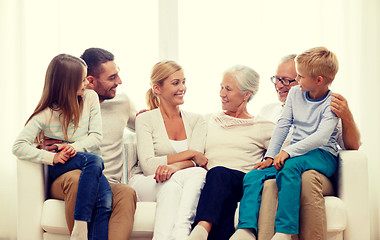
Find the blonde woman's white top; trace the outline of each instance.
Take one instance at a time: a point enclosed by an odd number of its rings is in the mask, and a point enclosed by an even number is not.
[[[177,153],[172,145],[168,136],[166,130],[160,109],[159,108],[143,113],[137,116],[136,121],[137,151],[139,164],[146,176],[154,174],[158,166],[163,165],[167,165],[167,156]],[[204,117],[201,115],[181,110],[181,114],[186,133],[188,149],[198,151],[203,153],[205,144],[206,134],[206,123]]]

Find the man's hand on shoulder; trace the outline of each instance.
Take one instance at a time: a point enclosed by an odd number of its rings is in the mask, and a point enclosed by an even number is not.
[[[55,153],[57,151],[58,147],[56,144],[62,144],[62,141],[60,140],[49,138],[45,136],[44,137],[42,141],[41,141],[39,146],[36,146],[40,149]]]
[[[136,113],[136,118],[139,114],[149,111],[148,109],[142,109],[144,110],[140,110],[140,111]]]
[[[337,93],[332,93],[331,96],[332,96],[331,103],[331,110],[340,118],[344,121],[345,120],[351,120],[352,118],[352,114],[349,108],[347,100],[341,95]]]

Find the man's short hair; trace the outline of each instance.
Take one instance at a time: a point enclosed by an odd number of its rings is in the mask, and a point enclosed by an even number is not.
[[[101,64],[102,64],[109,61],[114,61],[114,55],[110,52],[101,48],[90,48],[85,50],[81,57],[86,63],[88,67],[87,70],[87,76],[91,76],[98,77],[103,71]]]
[[[311,77],[316,77],[320,76],[324,77],[327,81],[327,83],[331,83],[334,79],[337,72],[338,72],[339,66],[338,60],[336,55],[331,51],[324,47],[317,47],[305,51],[297,56],[294,61],[299,65],[302,65]]]

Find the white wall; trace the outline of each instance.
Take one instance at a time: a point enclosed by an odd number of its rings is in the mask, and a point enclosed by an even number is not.
[[[16,239],[16,161],[10,151],[12,143],[26,120],[33,110],[41,94],[44,74],[49,61],[56,54],[64,52],[79,56],[87,46],[103,47],[113,52],[120,67],[123,84],[118,90],[128,93],[140,109],[145,107],[144,95],[149,86],[150,69],[160,58],[173,58],[183,65],[188,82],[188,91],[184,108],[202,113],[220,110],[218,94],[221,75],[225,68],[238,63],[249,65],[259,72],[262,78],[259,93],[250,104],[250,111],[254,113],[265,103],[274,101],[276,97],[269,78],[273,73],[279,58],[289,53],[296,53],[318,45],[324,45],[336,52],[340,61],[340,70],[333,85],[333,90],[341,93],[347,98],[362,133],[363,148],[369,159],[371,205],[371,240],[380,239],[379,207],[380,191],[379,162],[380,110],[379,87],[380,65],[380,16],[380,4],[378,0],[293,0],[289,1],[273,0],[263,1],[241,0],[194,0],[188,1],[166,0],[154,1],[150,0],[136,1],[111,0],[107,1],[41,0],[0,0],[0,47],[1,117],[0,204],[0,239]]]

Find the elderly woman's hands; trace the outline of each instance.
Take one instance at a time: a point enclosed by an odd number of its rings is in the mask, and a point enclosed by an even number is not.
[[[208,162],[208,160],[203,153],[195,151],[194,150],[194,155],[193,159],[194,161],[197,165],[198,166],[202,167],[206,167],[206,166]]]
[[[256,164],[252,170],[255,169],[261,170],[267,168],[271,166],[273,162],[273,159],[271,158],[266,158],[265,160]]]

